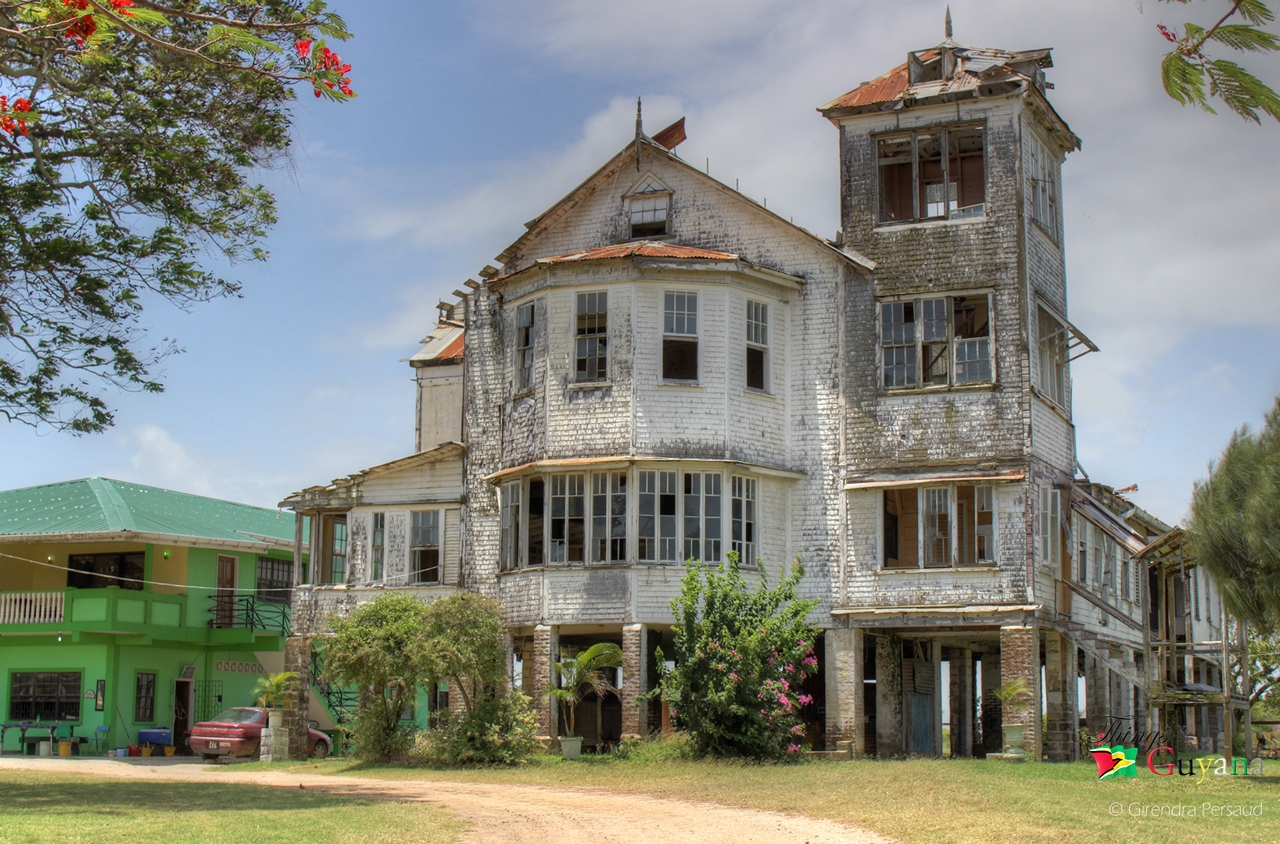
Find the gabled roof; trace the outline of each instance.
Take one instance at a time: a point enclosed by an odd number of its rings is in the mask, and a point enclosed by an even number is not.
[[[249,543],[277,544],[271,540],[293,540],[295,517],[275,510],[98,477],[0,492],[0,537],[28,537],[77,534],[110,534],[131,533]]]
[[[630,142],[603,166],[536,218],[525,224],[527,231],[497,256],[497,261],[508,264],[517,256],[528,241],[568,214],[593,193],[596,186],[617,173],[626,166],[635,163],[637,154],[658,156],[689,171],[728,195],[800,234],[825,251],[831,252],[865,272],[873,271],[877,263],[853,250],[837,248],[825,239],[797,225],[684,161],[666,147],[644,134]],[[683,134],[683,118],[672,126],[679,125]]]

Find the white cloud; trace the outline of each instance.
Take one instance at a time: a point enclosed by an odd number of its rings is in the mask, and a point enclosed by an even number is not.
[[[163,427],[153,424],[140,424],[122,436],[123,444],[127,450],[132,479],[139,483],[202,495],[216,495],[216,486],[209,472],[211,465],[208,460],[194,455],[186,445],[176,439]]]

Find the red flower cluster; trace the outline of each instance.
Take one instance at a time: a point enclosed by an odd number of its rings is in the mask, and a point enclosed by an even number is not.
[[[322,84],[331,90],[336,88],[349,97],[354,95],[350,85],[351,79],[345,75],[353,68],[351,64],[343,63],[340,55],[326,47],[322,47],[320,56],[312,58],[313,39],[303,39],[295,42],[294,46],[301,60],[308,63],[316,70],[330,72],[341,77],[336,81],[331,79],[319,80],[313,76],[309,78],[316,87],[315,96],[319,98],[322,94],[318,87]]]
[[[128,7],[132,7],[136,4],[131,0],[110,0],[112,7],[123,16],[136,17],[135,13],[124,10]]]
[[[14,117],[14,115],[28,113],[31,109],[30,102],[24,98],[17,98],[10,107],[7,96],[0,94],[0,130],[12,135],[16,129],[24,135],[28,135],[28,125],[27,121]]]
[[[1179,43],[1175,33],[1173,32],[1163,24],[1158,24],[1157,28],[1164,37],[1171,43]]]
[[[78,46],[84,46],[86,41],[96,33],[96,24],[91,13],[84,15],[73,15],[68,26],[64,31],[64,37],[75,42]],[[64,6],[74,11],[84,11],[89,9],[88,0],[63,0]]]

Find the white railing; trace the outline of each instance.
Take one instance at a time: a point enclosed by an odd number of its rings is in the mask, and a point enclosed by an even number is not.
[[[0,624],[36,624],[59,623],[63,621],[64,613],[64,592],[0,593]]]

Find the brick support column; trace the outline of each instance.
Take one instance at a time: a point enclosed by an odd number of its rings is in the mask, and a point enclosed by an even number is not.
[[[968,758],[973,755],[975,702],[974,693],[974,667],[972,650],[965,648],[959,648],[950,650],[950,693],[949,706],[951,754],[952,758]]]
[[[1001,753],[1003,741],[1001,725],[1002,721],[1001,702],[994,696],[994,690],[1001,685],[1001,663],[1000,654],[988,652],[981,655],[981,686],[982,690],[981,705],[982,753]]]
[[[1109,667],[1091,656],[1085,655],[1086,706],[1087,726],[1092,733],[1108,730],[1111,711],[1110,698],[1111,684]]]
[[[837,750],[837,741],[851,740],[855,757],[861,757],[864,745],[864,708],[863,695],[864,669],[863,631],[859,628],[834,628],[825,631],[824,662],[823,669],[825,686],[826,734],[826,750]]]
[[[1021,679],[1025,682],[1031,698],[1022,714],[1003,714],[1004,723],[1015,724],[1020,723],[1025,727],[1023,747],[1029,760],[1041,760],[1041,726],[1040,652],[1038,631],[1034,625],[1010,625],[1001,628],[1001,678],[1002,684]]]
[[[623,661],[621,698],[622,708],[622,736],[645,736],[648,732],[648,705],[640,701],[640,696],[647,691],[648,664],[651,657],[648,651],[646,625],[637,623],[625,625],[622,632]]]
[[[876,741],[878,758],[889,758],[903,755],[905,751],[903,731],[902,646],[902,641],[897,635],[889,634],[876,639]]]
[[[557,737],[557,712],[548,695],[552,677],[551,663],[558,654],[558,627],[549,625],[539,625],[534,628],[533,663],[534,710],[537,716],[538,726],[540,736],[553,739]]]
[[[1052,762],[1074,761],[1077,757],[1076,670],[1076,650],[1073,644],[1056,632],[1048,631],[1045,635],[1045,695],[1047,707],[1047,728],[1045,743],[1048,760]]]
[[[307,742],[308,738],[308,716],[311,680],[311,648],[309,640],[302,636],[294,636],[287,639],[285,645],[283,671],[297,673],[298,678],[295,684],[295,694],[292,706],[285,708],[283,715],[283,726],[288,732],[288,743],[287,758],[291,760],[305,760],[308,756]],[[286,753],[273,751],[273,757],[277,759],[286,758]]]

